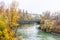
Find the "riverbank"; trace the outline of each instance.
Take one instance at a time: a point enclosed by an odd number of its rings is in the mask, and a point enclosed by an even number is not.
[[[56,31],[46,32],[46,28],[45,30],[41,30],[40,26],[39,28],[38,26],[38,30],[40,30],[44,32],[49,33],[55,35],[60,35],[60,32]]]

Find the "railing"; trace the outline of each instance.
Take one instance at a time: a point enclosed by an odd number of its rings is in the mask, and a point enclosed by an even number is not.
[[[21,24],[25,24],[34,23],[40,22],[40,20],[18,20],[17,22]]]

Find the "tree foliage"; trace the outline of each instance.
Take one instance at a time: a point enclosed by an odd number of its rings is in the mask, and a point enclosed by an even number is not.
[[[51,20],[50,12],[45,12],[45,14],[43,16],[42,14],[40,18],[41,20],[41,24],[40,25],[41,29],[47,32],[51,32],[52,31],[56,29],[54,29],[56,24],[56,20]]]
[[[15,34],[15,32],[13,28],[19,27],[17,26],[20,25],[16,22],[19,17],[19,16],[18,12],[16,8],[16,3],[14,2],[12,2],[10,6],[10,8],[6,9],[5,7],[1,5],[0,8],[0,40],[16,40],[14,36]]]

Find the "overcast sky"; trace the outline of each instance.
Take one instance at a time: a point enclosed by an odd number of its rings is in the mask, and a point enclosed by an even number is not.
[[[23,9],[26,10],[31,13],[31,12],[34,13],[40,14],[40,13],[48,10],[49,11],[53,12],[60,11],[60,0],[14,0],[19,2],[19,9],[20,7],[23,11]],[[12,3],[12,0],[0,0],[0,2],[3,1],[8,5],[11,1]]]

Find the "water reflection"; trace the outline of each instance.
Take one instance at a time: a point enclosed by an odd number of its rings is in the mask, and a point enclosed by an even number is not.
[[[29,24],[31,25],[27,28],[23,27],[24,28],[20,28],[19,27],[18,32],[20,32],[20,36],[21,34],[24,38],[24,40],[60,40],[59,36],[60,38],[60,36],[55,35],[48,33],[46,33],[42,31],[37,29],[38,26],[39,28],[39,25],[36,25],[32,24],[34,25]]]

